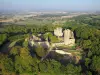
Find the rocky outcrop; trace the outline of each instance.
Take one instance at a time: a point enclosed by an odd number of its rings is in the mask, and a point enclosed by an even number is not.
[[[68,52],[66,52],[62,50],[55,50],[55,52],[61,54],[65,55],[66,54],[72,56],[72,54]]]

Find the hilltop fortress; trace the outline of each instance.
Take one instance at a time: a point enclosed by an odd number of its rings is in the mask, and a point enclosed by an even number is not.
[[[36,45],[34,46],[40,45],[44,47],[45,48],[49,48],[51,45],[52,47],[65,45],[68,46],[74,46],[75,45],[75,41],[74,34],[70,29],[65,29],[63,32],[62,29],[63,28],[59,27],[55,29],[54,30],[54,35],[58,37],[58,41],[60,39],[62,39],[62,41],[50,44],[50,42],[48,40],[44,41],[41,40],[41,38],[37,37],[34,35],[33,35],[29,38],[29,42],[28,40],[30,46]],[[47,39],[48,39],[48,38],[47,37]]]

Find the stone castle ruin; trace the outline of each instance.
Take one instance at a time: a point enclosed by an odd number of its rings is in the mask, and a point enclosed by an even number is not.
[[[69,49],[65,48],[67,49],[61,48],[63,49],[57,48],[60,46],[74,46],[75,44],[75,40],[73,31],[72,31],[69,29],[62,30],[62,28],[60,27],[55,29],[54,30],[54,35],[58,37],[58,42],[54,43],[53,42],[49,42],[47,38],[47,40],[42,40],[42,38],[38,36],[32,35],[30,36],[28,40],[26,39],[28,41],[29,45],[29,46],[34,47],[32,46],[37,47],[40,45],[41,46],[46,50],[48,50],[48,53],[44,56],[41,58],[41,61],[46,58],[49,54],[53,52],[54,53],[55,52],[62,55],[68,55],[66,56],[65,56],[61,59],[69,60],[74,59],[72,58],[77,56],[75,56],[71,53],[66,51]],[[59,40],[62,39],[61,41]],[[68,59],[65,59],[66,58]]]
[[[59,36],[57,37],[63,36],[62,30],[63,29],[59,27],[59,28],[54,29],[54,35]]]
[[[75,45],[75,41],[74,34],[70,29],[65,29],[62,33],[62,28],[58,27],[60,28],[56,28],[54,31],[55,36],[59,36],[57,37],[61,36],[63,40],[63,42],[57,43],[53,43],[53,46],[58,46],[62,45],[73,46]],[[64,37],[63,38],[63,36],[64,36]]]
[[[58,37],[58,41],[59,40],[59,36],[62,40],[61,42],[58,42],[50,44],[51,43],[47,41],[49,40],[43,41],[42,42],[41,38],[37,37],[34,35],[31,36],[28,41],[30,46],[36,45],[34,46],[36,46],[40,45],[44,47],[45,49],[45,47],[48,48],[51,46],[53,47],[58,46],[64,45],[69,46],[74,46],[75,45],[75,41],[74,34],[70,29],[65,29],[63,32],[61,27],[60,26],[58,29],[57,27],[54,31],[54,35]]]
[[[35,46],[39,46],[40,45],[44,48],[49,48],[49,42],[47,41],[42,41],[41,38],[37,37],[34,35],[33,35],[29,38],[28,42],[31,47]]]

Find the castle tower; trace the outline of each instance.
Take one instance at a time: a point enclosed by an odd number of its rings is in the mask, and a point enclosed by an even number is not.
[[[70,34],[70,30],[68,29],[66,30],[64,30],[64,44],[67,45],[69,44]]]
[[[74,45],[75,43],[74,35],[72,31],[68,29],[66,30],[64,30],[64,44],[70,46]]]

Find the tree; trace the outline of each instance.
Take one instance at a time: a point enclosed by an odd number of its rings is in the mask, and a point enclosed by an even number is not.
[[[83,46],[81,46],[85,49],[87,49],[91,48],[91,40],[84,40],[83,42]]]
[[[44,34],[43,37],[45,40],[46,40],[51,37],[53,36],[53,34],[49,32],[48,32]]]
[[[100,74],[100,56],[94,56],[92,59],[91,69],[94,71],[98,73],[98,75]]]
[[[3,63],[4,65],[5,70],[9,72],[13,72],[14,70],[14,63],[11,58],[6,58]]]
[[[75,29],[75,34],[76,38],[88,39],[89,37],[93,36],[94,31],[93,33],[93,31],[94,29],[88,26],[83,26],[85,27],[79,27]]]
[[[10,73],[14,72],[15,68],[14,70],[14,64],[11,58],[8,57],[8,55],[5,55],[0,53],[0,73],[1,75],[12,74]]]
[[[57,61],[53,59],[49,60],[46,60],[40,63],[39,62],[39,66],[40,72],[44,73],[44,72],[48,73],[52,75],[56,75],[61,74],[61,70],[60,69],[61,65],[60,62]]]
[[[58,38],[55,36],[53,36],[53,34],[49,32],[47,34],[46,32],[43,36],[46,40],[49,39],[49,41],[54,42],[59,42]]]
[[[59,73],[60,71],[61,63],[53,59],[51,60],[50,61],[50,62],[52,66],[52,68],[55,73]]]
[[[20,46],[16,46],[12,48],[10,52],[10,56],[11,55],[15,56],[21,54],[19,53],[20,51],[21,46],[20,48]]]
[[[85,65],[88,69],[90,67],[88,67],[91,62],[91,59],[87,58],[85,58]]]
[[[95,56],[99,56],[100,54],[100,43],[99,45],[97,44],[98,45],[93,45],[90,50],[92,52],[92,56],[97,55]],[[99,43],[99,42],[98,41],[98,43]]]
[[[40,57],[44,57],[42,56],[46,55],[46,49],[45,51],[43,47],[39,45],[39,46],[35,48],[35,50],[36,54]]]
[[[68,75],[81,75],[81,67],[80,66],[78,67],[71,64],[68,64],[65,69],[65,74]]]
[[[28,48],[24,47],[23,48],[19,46],[15,46],[15,48],[14,46],[10,52],[10,56],[11,54],[13,61],[14,59],[15,67],[14,65],[15,69],[15,72],[18,73],[29,72],[33,71],[32,70],[33,61]]]
[[[92,75],[92,72],[88,71],[87,70],[87,75]]]
[[[7,39],[7,34],[0,34],[0,45],[2,45]]]
[[[28,47],[28,41],[24,41],[23,43],[23,47]]]
[[[39,62],[39,68],[40,72],[47,72],[47,66],[45,62],[41,62],[40,64]]]

